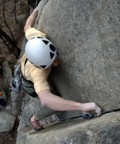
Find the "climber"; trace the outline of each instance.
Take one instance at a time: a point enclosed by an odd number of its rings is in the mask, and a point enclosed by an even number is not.
[[[58,53],[55,47],[52,43],[52,42],[47,39],[45,34],[43,32],[39,31],[32,27],[33,23],[34,23],[38,13],[38,7],[36,7],[28,18],[24,27],[24,29],[25,35],[28,41],[27,42],[25,48],[25,54],[22,56],[21,61],[21,71],[23,76],[22,81],[22,86],[25,92],[34,97],[38,97],[40,101],[40,105],[41,105],[39,112],[32,115],[30,119],[31,124],[34,129],[37,130],[43,129],[42,120],[49,115],[59,111],[76,111],[74,110],[80,111],[83,113],[87,113],[92,112],[96,113],[98,117],[99,116],[101,115],[101,109],[95,102],[83,103],[67,100],[59,96],[58,96],[52,92],[48,82],[47,79],[51,71],[51,68],[58,65],[59,63],[58,57]]]

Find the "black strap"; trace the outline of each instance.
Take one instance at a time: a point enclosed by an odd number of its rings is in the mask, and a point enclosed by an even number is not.
[[[35,93],[34,85],[32,81],[26,79],[22,73],[21,72],[22,78],[22,87],[24,91],[28,94],[33,97],[37,97],[38,96],[36,92]],[[27,58],[24,63],[24,75],[25,73],[25,66],[28,60]],[[28,89],[30,90],[27,90]]]
[[[24,66],[25,66],[28,60],[27,57],[24,64]]]

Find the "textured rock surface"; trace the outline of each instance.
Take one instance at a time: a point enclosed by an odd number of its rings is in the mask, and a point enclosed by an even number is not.
[[[55,71],[53,77],[55,86],[59,93],[66,98],[84,102],[89,101],[94,101],[98,103],[102,107],[107,110],[113,109],[119,107],[120,99],[120,62],[120,26],[119,28],[120,20],[119,14],[120,12],[120,0],[112,1],[99,1],[75,0],[48,0],[47,3],[42,10],[42,12],[39,17],[39,20],[37,24],[38,29],[46,33],[58,49],[60,54],[61,64]]]
[[[88,120],[84,122],[80,122],[80,120],[76,120],[67,122],[65,123],[50,127],[50,128],[43,130],[39,132],[32,131],[32,130],[28,132],[24,130],[24,133],[21,132],[18,137],[17,140],[17,144],[49,144],[81,144],[119,144],[120,140],[120,113],[110,113],[112,114],[107,114],[99,118],[94,119],[92,120]]]
[[[4,87],[7,92],[10,92],[10,89],[8,88],[10,87],[9,84],[10,86],[10,82],[12,77],[12,72],[8,62],[6,61],[4,62],[3,63],[3,69],[4,83]]]
[[[11,34],[12,31],[12,33],[16,42],[18,46],[19,47],[21,48],[22,43],[24,35],[23,28],[23,26],[28,15],[29,9],[28,4],[28,0],[14,1],[15,0],[7,1],[0,0],[0,27],[6,34],[10,36],[11,39],[13,39],[13,38]],[[14,56],[10,57],[11,54],[12,56],[11,50],[7,47],[6,46],[2,39],[0,38],[0,68],[2,64],[7,58],[7,60],[10,64],[11,62],[14,63],[16,62],[16,58]],[[11,30],[11,32],[9,31]]]
[[[111,110],[119,107],[120,99],[119,93],[120,95],[120,75],[119,70],[120,66],[120,41],[119,37],[120,33],[119,26],[120,19],[119,15],[120,9],[120,0],[113,1],[109,1],[105,0],[104,1],[70,0],[43,0],[39,8],[39,15],[37,19],[36,26],[39,30],[45,32],[58,49],[60,54],[61,65],[56,69],[53,70],[52,81],[54,88],[62,95],[66,98],[84,102],[91,101],[97,102],[100,106],[106,110]],[[29,127],[24,127],[29,123],[28,118],[32,112],[34,112],[35,101],[30,100],[24,98],[25,104],[27,101],[27,105],[23,106],[24,111],[21,118],[20,125],[18,131],[17,144],[49,144],[104,144],[120,144],[120,113],[115,113],[107,114],[98,118],[86,121],[78,120],[71,121],[53,126],[44,130],[37,132],[29,129]],[[75,112],[71,114],[75,115]]]
[[[0,114],[0,132],[4,132],[12,130],[13,126],[14,126],[15,118],[14,116],[9,113],[5,111],[1,111]]]

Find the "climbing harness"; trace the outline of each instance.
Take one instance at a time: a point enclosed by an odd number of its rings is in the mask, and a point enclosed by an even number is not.
[[[37,97],[37,95],[34,88],[34,83],[33,85],[32,81],[30,81],[24,78],[23,74],[21,72],[21,63],[20,62],[16,64],[15,67],[13,76],[10,82],[10,88],[13,92],[17,93],[20,92],[21,88],[22,89],[31,96],[33,97]],[[24,67],[27,62],[27,60],[26,58],[24,65]]]
[[[13,76],[10,82],[10,89],[16,93],[18,93],[21,89],[21,77],[22,79],[21,71],[21,67],[20,63],[17,63],[15,66],[15,68]]]

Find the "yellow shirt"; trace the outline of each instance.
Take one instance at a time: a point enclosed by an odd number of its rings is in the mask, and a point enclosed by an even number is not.
[[[32,81],[34,84],[35,92],[37,93],[43,90],[50,89],[49,85],[47,81],[47,79],[50,73],[51,69],[52,68],[44,69],[38,68],[32,64],[28,61],[27,62],[25,65],[25,68],[24,65],[26,58],[26,56],[25,53],[21,59],[21,69],[22,73],[26,79]],[[27,39],[28,40],[32,38],[33,37],[38,36],[42,37],[46,37],[47,36],[43,33],[39,31],[34,28],[29,28],[31,29],[28,29],[26,33],[25,34],[25,35]]]

